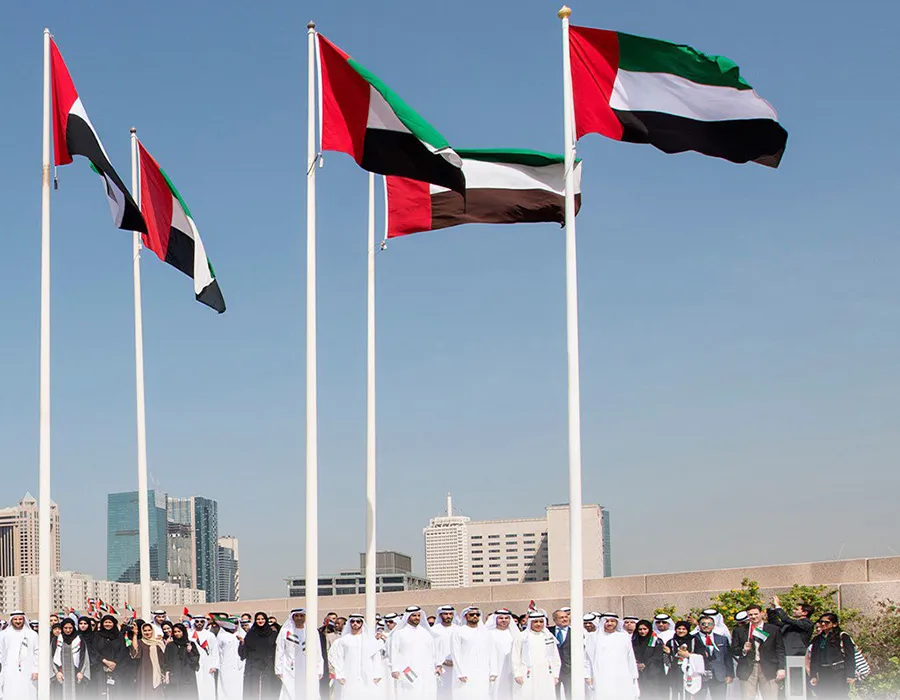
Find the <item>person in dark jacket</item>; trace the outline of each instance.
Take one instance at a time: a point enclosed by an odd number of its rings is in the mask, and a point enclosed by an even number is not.
[[[733,682],[734,674],[734,661],[730,647],[730,640],[724,635],[715,632],[715,619],[709,615],[702,615],[698,621],[698,630],[695,635],[704,645],[707,650],[706,670],[708,674],[707,679],[704,684],[708,689],[711,700],[726,700],[728,686]]]
[[[639,685],[641,696],[644,700],[655,700],[669,694],[667,689],[662,647],[664,643],[653,634],[651,623],[647,620],[638,620],[632,640],[632,645],[639,674]]]
[[[810,618],[813,612],[813,607],[803,602],[795,606],[791,617],[782,607],[779,599],[776,595],[773,600],[774,608],[770,608],[768,612],[769,623],[780,625],[785,647],[786,656],[801,656],[805,657],[813,631],[813,624]]]
[[[118,627],[116,619],[110,615],[106,615],[101,618],[99,629],[93,635],[92,661],[96,658],[100,671],[93,680],[100,696],[105,698],[128,697],[124,685],[119,686],[120,671],[118,669],[123,657],[127,655],[124,638]]]
[[[253,624],[239,648],[239,657],[245,661],[243,695],[244,700],[278,700],[282,685],[275,673],[274,667],[277,636],[273,631],[264,612],[256,612]]]
[[[709,656],[706,647],[697,637],[690,634],[690,623],[681,620],[675,623],[674,635],[666,644],[670,661],[670,668],[667,676],[672,693],[673,700],[693,697],[684,689],[685,676],[680,662],[694,654],[702,656],[705,662]]]
[[[829,698],[848,697],[850,688],[855,682],[855,646],[849,635],[840,629],[838,617],[833,613],[824,613],[817,622],[822,631],[812,641],[810,649],[810,683],[815,689],[816,697]]]
[[[178,700],[198,700],[198,690],[196,674],[199,668],[200,660],[198,650],[188,637],[188,633],[185,624],[177,623],[172,626],[172,639],[165,649],[166,665],[169,671],[168,686],[166,690],[166,697]]]
[[[779,626],[764,622],[762,610],[759,605],[751,605],[746,609],[748,624],[736,626],[732,632],[731,652],[737,660],[736,674],[741,684],[742,697],[754,698],[758,691],[763,700],[776,700],[778,693],[778,686],[786,677],[784,643]]]

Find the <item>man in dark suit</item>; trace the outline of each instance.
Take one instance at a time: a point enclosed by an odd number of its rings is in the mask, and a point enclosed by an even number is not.
[[[554,625],[547,627],[556,639],[561,663],[559,682],[557,686],[557,697],[562,697],[561,693],[564,693],[566,699],[571,698],[571,658],[570,629],[570,609],[562,608],[553,612]]]
[[[785,649],[780,627],[765,622],[761,608],[755,604],[746,609],[749,625],[735,628],[732,634],[731,652],[737,659],[737,676],[740,680],[743,700],[754,700],[758,691],[763,700],[777,700],[779,684],[785,679]]]
[[[711,700],[725,700],[728,686],[732,683],[734,676],[734,659],[731,652],[729,639],[725,636],[714,632],[715,621],[711,616],[705,615],[699,618],[698,624],[699,628],[696,635],[706,647],[708,654],[706,669],[711,675],[704,681],[708,689]]]

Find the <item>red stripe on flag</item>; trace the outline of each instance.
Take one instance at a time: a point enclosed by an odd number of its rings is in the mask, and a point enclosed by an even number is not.
[[[78,99],[78,94],[65,63],[54,41],[50,39],[51,65],[51,82],[53,110],[53,134],[55,150],[55,162],[56,166],[70,164],[73,159],[67,148],[66,135],[67,122],[71,108]]]
[[[358,164],[362,162],[370,96],[370,86],[348,62],[349,56],[321,35],[318,35],[321,76],[322,105],[321,146],[323,150],[344,152],[352,156]]]
[[[396,237],[418,232],[432,230],[432,214],[430,188],[428,183],[395,176],[386,177],[388,220],[388,238]]]
[[[173,196],[157,163],[138,141],[140,165],[141,210],[147,225],[147,233],[142,235],[144,245],[155,253],[162,261],[166,261],[173,210]]]
[[[597,133],[620,141],[624,132],[623,126],[609,105],[619,64],[619,44],[616,32],[584,27],[570,26],[569,37],[576,138],[580,138],[587,133]]]

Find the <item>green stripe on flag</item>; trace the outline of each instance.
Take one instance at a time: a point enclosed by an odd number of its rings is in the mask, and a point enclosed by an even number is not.
[[[484,149],[455,149],[456,153],[463,159],[539,167],[561,164],[565,162],[564,156],[556,154],[525,149],[498,149],[494,150]],[[580,158],[575,160],[580,163]]]
[[[739,66],[728,57],[705,54],[689,46],[675,44],[661,40],[636,36],[621,32],[617,34],[620,52],[619,69],[634,72],[674,74],[700,84],[733,88],[739,90],[751,90],[751,86],[741,77]]]
[[[411,108],[390,88],[376,76],[363,66],[350,57],[347,61],[351,67],[383,97],[398,118],[415,137],[435,150],[449,148],[449,144],[443,136]]]

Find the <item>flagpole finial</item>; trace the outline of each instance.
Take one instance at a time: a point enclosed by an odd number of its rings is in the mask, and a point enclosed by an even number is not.
[[[130,129],[130,133],[133,134],[137,133],[136,132],[136,128],[135,127],[131,127]]]
[[[316,23],[312,20],[308,22],[307,26],[308,30],[314,30],[316,26]]]
[[[559,10],[557,14],[560,19],[566,19],[570,17],[572,13],[572,9],[567,6],[563,5]]]

